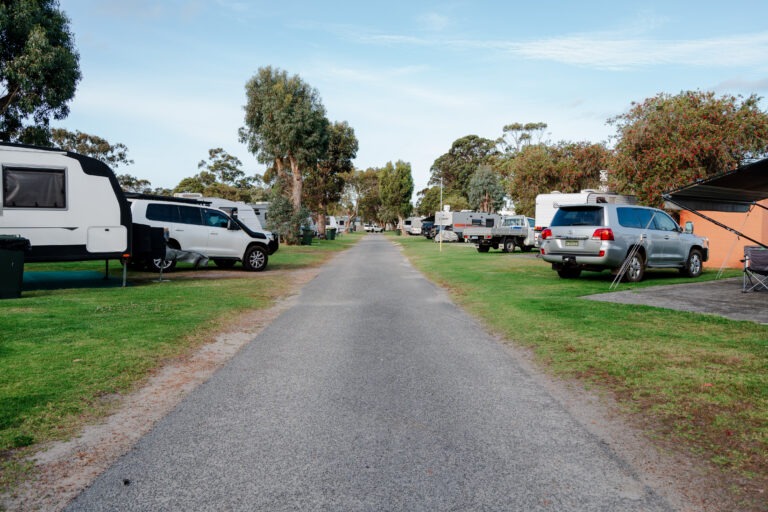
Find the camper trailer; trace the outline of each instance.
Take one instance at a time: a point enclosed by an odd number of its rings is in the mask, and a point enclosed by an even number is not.
[[[0,234],[21,236],[30,240],[31,247],[25,258],[25,262],[41,262],[125,259],[132,253],[132,222],[129,206],[114,174],[107,165],[95,159],[63,150],[7,143],[0,144]]]

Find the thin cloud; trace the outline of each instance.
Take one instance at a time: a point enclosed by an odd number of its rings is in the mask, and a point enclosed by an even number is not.
[[[419,17],[418,20],[423,28],[430,31],[442,31],[450,25],[450,19],[446,16],[441,15],[435,12],[429,12]]]
[[[359,41],[368,43],[448,47],[456,50],[482,49],[533,60],[553,61],[577,66],[616,70],[621,70],[658,65],[717,66],[721,67],[748,66],[766,67],[765,56],[768,52],[768,32],[756,33],[725,37],[685,40],[662,40],[612,37],[608,34],[594,35],[583,34],[528,41],[483,40],[426,38],[400,35],[374,34],[360,36]]]
[[[714,88],[716,90],[735,90],[750,91],[768,91],[768,78],[753,80],[748,80],[738,77],[718,83]]]

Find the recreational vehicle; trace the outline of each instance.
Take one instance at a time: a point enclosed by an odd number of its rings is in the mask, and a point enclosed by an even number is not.
[[[107,165],[95,159],[63,150],[0,142],[0,234],[21,236],[30,240],[31,247],[25,258],[25,262],[41,262],[120,259],[124,261],[130,256],[132,248],[132,220],[129,206],[114,174]]]

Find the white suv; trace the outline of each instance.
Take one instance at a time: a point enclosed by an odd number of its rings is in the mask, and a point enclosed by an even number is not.
[[[218,267],[231,268],[238,261],[242,261],[245,268],[252,271],[261,271],[266,267],[269,255],[273,254],[278,248],[278,242],[269,233],[252,230],[234,216],[230,217],[223,211],[210,207],[208,202],[195,200],[138,194],[126,194],[131,207],[133,222],[168,229],[168,246],[180,250],[200,252],[211,258]],[[157,271],[162,264],[163,270],[170,270],[176,263],[157,259],[147,263]]]

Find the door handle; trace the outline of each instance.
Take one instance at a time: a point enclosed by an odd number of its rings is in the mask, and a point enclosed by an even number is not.
[[[664,239],[667,240],[669,240],[671,237],[669,235],[665,235]]]
[[[179,232],[183,232],[185,230],[181,229],[178,229],[178,228],[173,231]]]
[[[209,234],[214,235],[218,235],[218,233],[216,232],[212,232]]]

